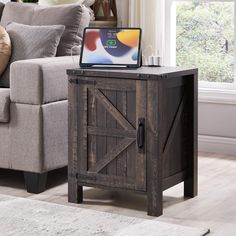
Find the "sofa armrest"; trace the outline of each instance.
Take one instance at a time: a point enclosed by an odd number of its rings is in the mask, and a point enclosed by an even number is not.
[[[26,104],[39,105],[43,104],[68,99],[68,81],[66,73],[66,69],[78,67],[79,58],[78,56],[74,57],[75,65],[70,55],[65,57],[61,57],[45,58],[25,60],[19,61],[12,63],[10,71],[10,97],[12,102],[22,103]]]

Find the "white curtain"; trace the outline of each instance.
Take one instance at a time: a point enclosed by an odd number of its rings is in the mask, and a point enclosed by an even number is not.
[[[118,26],[123,27],[128,27],[129,23],[129,0],[116,0],[117,11],[118,17]]]
[[[153,54],[159,54],[163,58],[164,49],[164,0],[117,0],[118,18],[118,23],[120,26],[141,27],[143,31],[143,44],[142,42],[143,49],[143,53],[146,56]]]

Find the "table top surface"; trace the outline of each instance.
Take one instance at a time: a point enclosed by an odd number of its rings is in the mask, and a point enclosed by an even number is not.
[[[170,67],[154,67],[142,66],[144,67],[128,69],[126,68],[91,68],[81,68],[71,69],[67,70],[67,74],[71,76],[85,76],[91,77],[89,76],[96,77],[105,77],[122,78],[127,77],[133,79],[157,79],[174,77],[179,76],[184,76],[196,74],[198,70],[196,68],[192,68]]]

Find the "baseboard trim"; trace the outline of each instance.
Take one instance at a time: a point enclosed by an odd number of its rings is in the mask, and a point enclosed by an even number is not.
[[[231,90],[227,89],[221,89],[203,88],[199,88],[199,103],[208,103],[212,104],[231,105],[236,105],[236,93],[235,89]]]
[[[199,135],[198,138],[198,147],[199,151],[206,152],[210,152],[229,155],[235,155],[236,157],[236,138],[230,138],[213,136],[201,135]]]

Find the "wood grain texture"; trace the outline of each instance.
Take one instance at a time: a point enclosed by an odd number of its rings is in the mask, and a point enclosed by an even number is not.
[[[94,127],[96,126],[97,122],[97,108],[95,96],[90,92],[89,91],[88,98],[88,119],[89,127],[93,128]],[[88,168],[90,168],[94,166],[96,162],[96,149],[97,151],[96,139],[95,135],[91,132],[91,134],[88,130],[88,150],[89,148],[88,155]]]
[[[97,82],[95,87],[98,89],[102,89],[112,91],[131,91],[135,91],[135,82],[130,80],[118,80],[106,81],[106,83],[103,82],[105,81],[100,78],[95,78]]]
[[[123,68],[115,69],[84,69],[86,70],[81,69],[77,69],[67,70],[67,74],[69,75],[87,77],[98,77],[107,78],[118,79],[128,78],[131,80],[165,80],[171,77],[174,81],[176,77],[188,76],[187,75],[196,73],[197,70],[192,68],[188,69],[186,67],[186,69],[175,67],[155,67],[155,68],[143,66],[143,67],[135,69],[125,69],[127,68],[121,69]]]
[[[136,91],[132,92],[127,93],[127,118],[131,124],[135,127],[137,127],[136,122],[136,108],[137,104],[136,99]],[[127,177],[131,177],[135,178],[136,174],[135,163],[135,158],[137,150],[136,147],[136,143],[133,143],[132,145],[128,147],[127,152],[126,158],[127,164]],[[136,133],[136,129],[135,131],[135,135],[137,135]],[[135,91],[136,89],[136,84],[135,86]]]
[[[107,125],[107,128],[100,128],[88,126],[88,134],[94,135],[103,136],[113,137],[122,138],[126,137],[135,139],[136,137],[136,131],[134,130],[125,130],[113,128],[109,128]],[[113,144],[112,147],[114,146]]]
[[[164,145],[163,152],[164,157],[168,151],[169,151],[171,146],[171,142],[173,141],[175,134],[175,133],[177,129],[180,124],[179,124],[181,117],[182,116],[185,105],[187,102],[187,95],[184,94],[181,100],[180,104],[178,108],[175,116],[174,117],[173,122],[171,126],[170,131],[168,135],[167,139]]]
[[[198,192],[198,159],[197,155],[198,151],[198,76],[197,71],[195,74],[191,75],[188,77],[189,81],[189,91],[188,89],[189,95],[188,117],[189,126],[188,129],[189,143],[187,155],[188,170],[187,174],[187,178],[184,182],[184,195],[187,197],[193,197],[197,196]]]
[[[125,130],[134,129],[134,128],[126,119],[107,98],[100,90],[96,89],[93,91],[95,92],[94,94],[95,96],[104,107],[119,123]]]
[[[78,185],[76,176],[78,172],[78,127],[77,123],[78,117],[77,118],[78,112],[77,114],[78,97],[77,86],[76,84],[71,81],[73,81],[73,77],[69,77],[69,80],[71,80],[68,85],[68,100],[69,104],[68,113],[68,123],[69,127],[68,128],[69,132],[68,149],[68,201],[74,203],[78,203],[82,202],[82,187]]]
[[[112,149],[107,153],[106,153],[102,159],[97,162],[95,166],[90,169],[89,168],[89,172],[93,172],[97,173],[99,172],[105,167],[112,161],[122,152],[130,145],[135,141],[134,139],[126,138],[121,141]]]
[[[117,91],[117,102],[116,106],[118,110],[119,110],[122,114],[127,120],[127,94],[126,90],[122,91]],[[120,154],[116,161],[117,171],[117,175],[119,176],[123,176],[125,177],[127,173],[127,149]],[[117,128],[122,129],[118,122],[117,124]],[[136,134],[135,130],[133,130],[135,134],[134,141],[136,138]]]
[[[161,117],[162,119],[162,114],[161,110],[162,106],[160,98],[162,97],[163,88],[161,84],[156,81],[148,81],[147,86],[147,95],[148,99],[147,112],[147,199],[147,207],[148,215],[153,216],[158,216],[162,215],[163,211],[162,200],[163,202],[162,190],[163,186],[162,185],[162,143],[159,141],[162,140],[162,133],[161,126],[162,122]]]
[[[113,80],[94,77],[90,79],[88,77],[80,78],[74,82],[78,87],[78,102],[77,106],[78,114],[78,122],[85,133],[78,136],[87,137],[87,144],[84,140],[84,146],[80,142],[78,145],[80,153],[79,159],[83,158],[80,162],[78,172],[78,183],[83,182],[86,186],[86,183],[91,185],[93,181],[103,180],[106,175],[106,186],[114,187],[114,183],[121,188],[142,192],[146,191],[146,168],[145,153],[139,154],[136,148],[136,137],[137,133],[136,126],[136,115],[146,116],[146,99],[139,98],[138,102],[136,102],[137,96],[136,90],[138,89],[138,95],[146,97],[146,92],[145,81],[127,83],[134,86],[128,91],[114,90]],[[115,80],[115,85],[119,86],[128,80],[120,80],[119,84]],[[92,139],[95,139],[96,153],[92,147]],[[99,82],[100,89],[96,89]],[[128,182],[132,179],[132,183]],[[119,185],[116,181],[120,181]],[[129,162],[127,157],[130,157]],[[135,114],[137,110],[139,113]],[[79,110],[81,114],[79,116]],[[84,116],[82,113],[86,113]],[[103,88],[103,83],[105,88]]]
[[[87,115],[88,105],[88,91],[87,86],[80,84],[82,85],[79,84],[77,88],[78,89],[77,91],[78,95],[77,100],[78,100],[76,108],[77,110],[77,123],[78,128],[77,132],[78,152],[78,169],[79,173],[86,173],[86,172],[88,168],[87,155],[88,151],[87,142],[87,131],[88,119]]]
[[[147,82],[145,81],[137,81],[136,84],[136,125],[138,126],[139,120],[142,119],[144,120],[144,126],[145,132],[144,141],[146,144],[146,126],[145,122],[147,115]],[[135,164],[136,172],[139,176],[136,177],[137,185],[137,189],[143,189],[143,191],[146,191],[146,145],[143,146],[142,150],[138,150],[138,151],[135,158]],[[138,130],[138,127],[135,128]]]
[[[163,160],[163,178],[171,176],[187,168],[185,162],[185,152],[187,144],[186,141],[187,137],[186,128],[184,124],[185,120],[184,119],[187,109],[186,105],[184,106],[183,102],[183,98],[187,93],[187,87],[182,85],[186,83],[186,79],[179,77],[175,78],[176,83],[174,83],[169,79],[165,80],[164,87],[165,96],[163,96],[162,101],[163,104],[162,109],[163,120],[162,127],[164,143],[163,149],[164,153]],[[180,83],[181,81],[185,81],[185,83]],[[176,85],[179,84],[179,86]]]
[[[116,129],[117,122],[113,116],[107,111],[106,110],[107,118],[106,129],[103,129],[106,133],[107,145],[107,153],[117,145],[117,138],[120,137],[125,137],[124,135],[120,136],[122,131],[123,133],[124,131],[123,129],[121,130]],[[109,100],[115,107],[117,104],[117,91],[114,89],[113,88],[112,84],[109,84],[109,85],[109,90],[107,90],[106,91],[106,95]],[[107,167],[107,171],[108,175],[112,175],[116,176],[117,175],[116,160],[112,161],[111,161]],[[106,83],[102,82],[104,87],[108,88],[108,86],[104,86]],[[100,134],[96,134],[102,136],[102,135],[101,131]],[[110,90],[110,89],[112,86],[112,90]],[[107,134],[106,130],[107,131],[109,132]]]
[[[107,113],[105,108],[99,99],[97,98],[96,93],[96,89],[95,87],[92,91],[91,89],[88,91],[91,91],[96,100],[97,108],[97,115],[96,113],[97,119],[97,127],[101,128],[102,129],[106,128],[107,117]],[[96,158],[96,162],[93,167],[94,169],[97,164],[97,162],[101,161],[106,154],[107,150],[107,140],[105,136],[95,136],[96,138],[96,149],[97,153]],[[107,172],[107,168],[103,168],[105,169],[101,170],[101,173],[106,174]],[[106,94],[106,90],[100,90],[102,91]]]
[[[103,187],[107,187],[107,189],[112,188],[116,188],[116,190],[123,189],[128,189],[135,190],[134,183],[134,179],[130,177],[128,178],[124,178],[120,176],[109,176],[105,174],[101,174],[97,175],[96,173],[92,173],[90,172],[85,175],[79,175],[79,183],[83,183],[83,185],[90,184],[90,186],[98,187],[103,186]],[[111,182],[112,184],[112,185],[110,184]]]
[[[147,194],[147,211],[150,216],[160,216],[163,212],[163,191],[184,181],[184,195],[193,198],[197,193],[197,74],[197,70],[183,70],[175,68],[164,68],[153,70],[153,68],[144,68],[136,71],[123,70],[118,72],[113,70],[109,73],[102,70],[75,70],[73,76],[74,81],[78,78],[77,88],[77,104],[72,100],[75,106],[72,111],[77,109],[78,133],[77,137],[78,147],[78,154],[79,163],[77,177],[77,186],[90,186],[110,189],[132,191]]]

